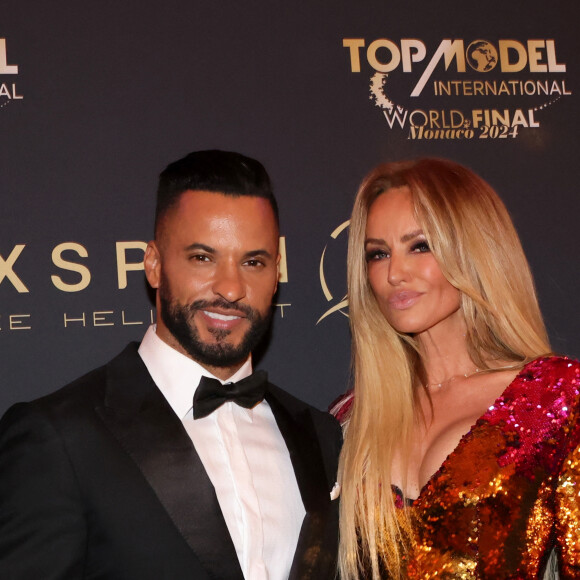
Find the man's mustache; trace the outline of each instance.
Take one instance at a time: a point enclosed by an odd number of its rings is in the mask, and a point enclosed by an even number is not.
[[[195,313],[196,311],[214,308],[225,310],[235,310],[242,313],[251,321],[257,317],[255,310],[248,305],[229,302],[223,299],[217,299],[213,301],[202,300],[200,299],[186,306],[187,311],[191,314]]]

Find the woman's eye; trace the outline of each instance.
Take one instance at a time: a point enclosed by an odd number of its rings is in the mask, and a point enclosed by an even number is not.
[[[379,249],[373,249],[375,250],[370,250],[365,253],[365,258],[367,262],[384,259],[384,258],[388,258],[388,254],[385,250]]]
[[[411,250],[411,252],[417,253],[421,253],[430,252],[430,248],[428,243],[426,242],[428,241],[419,241],[412,245]]]

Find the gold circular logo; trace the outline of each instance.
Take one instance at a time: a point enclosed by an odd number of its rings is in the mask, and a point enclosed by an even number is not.
[[[326,310],[318,320],[316,324],[318,324],[327,317],[333,313],[338,312],[348,318],[348,314],[345,310],[348,306],[347,294],[337,301],[331,291],[327,282],[327,276],[325,272],[325,260],[329,244],[326,244],[322,253],[320,261],[319,270],[320,284],[325,297],[328,302],[335,302],[330,308]],[[350,224],[350,220],[347,220],[338,226],[330,235],[332,240],[337,240],[341,233],[345,232]],[[346,264],[346,258],[345,256],[342,262]]]

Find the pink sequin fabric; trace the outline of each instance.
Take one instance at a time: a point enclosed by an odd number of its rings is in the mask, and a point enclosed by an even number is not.
[[[566,358],[549,356],[529,363],[475,424],[428,482],[414,501],[406,500],[398,489],[392,489],[402,516],[404,503],[408,506],[414,523],[415,545],[405,562],[407,577],[413,579],[505,579],[518,580],[542,578],[551,552],[556,552],[560,579],[580,578],[580,363]]]

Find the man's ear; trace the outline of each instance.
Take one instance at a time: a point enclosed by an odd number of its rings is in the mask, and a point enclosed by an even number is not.
[[[161,255],[157,244],[155,240],[148,243],[145,253],[144,262],[145,275],[151,287],[157,289],[159,286],[161,274]]]

